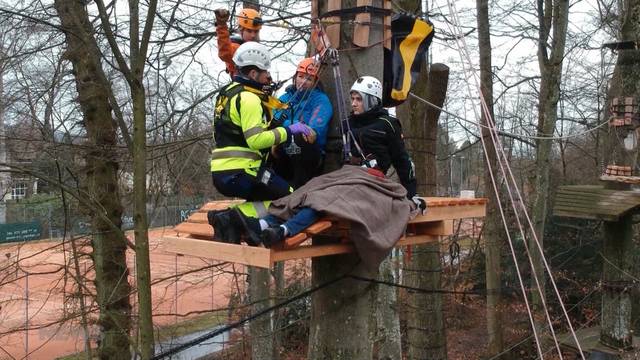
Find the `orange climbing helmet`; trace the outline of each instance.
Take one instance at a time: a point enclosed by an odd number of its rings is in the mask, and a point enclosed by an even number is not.
[[[318,69],[319,67],[315,59],[313,58],[305,58],[298,63],[297,71],[298,73],[302,73],[317,77],[318,73]]]
[[[254,9],[248,8],[243,8],[237,16],[238,18],[238,26],[245,29],[256,30],[260,30],[262,26],[263,21],[258,11]]]

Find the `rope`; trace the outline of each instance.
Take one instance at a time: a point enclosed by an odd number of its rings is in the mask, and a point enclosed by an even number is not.
[[[592,128],[580,133],[563,136],[554,137],[526,135],[518,134],[495,129],[498,134],[519,138],[539,140],[562,140],[584,136],[608,124],[608,120],[599,124]],[[492,129],[490,126],[487,126],[472,120],[462,117],[434,104],[423,98],[413,93],[410,93],[411,96],[427,105],[445,113],[457,119],[477,126],[481,128]],[[474,134],[475,136],[480,137],[480,135]]]
[[[524,214],[531,229],[534,241],[537,246],[543,262],[544,266],[548,273],[556,295],[579,351],[582,359],[585,359],[580,345],[559,292],[541,245],[529,216],[522,197],[504,152],[500,145],[500,140],[495,132],[495,124],[488,110],[488,107],[482,95],[482,91],[479,85],[477,76],[472,68],[473,78],[480,93],[481,106],[483,106],[484,114],[490,127],[489,130],[495,150],[498,150],[498,155],[502,155],[499,162],[502,173],[508,181],[510,179],[506,177],[505,166],[508,171]],[[464,38],[460,37],[456,39],[459,49],[463,64],[465,60],[462,54],[466,55],[466,60],[471,63],[470,56]],[[551,325],[551,319],[543,297],[545,296],[541,296],[544,309],[550,324],[550,328],[560,357],[562,360],[562,353],[559,347],[555,334]],[[507,181],[507,188],[512,205],[516,214],[521,233],[524,234],[513,197],[510,186]],[[448,4],[452,13],[456,19],[456,25],[459,30],[459,22],[455,8],[455,4],[448,0]],[[535,327],[532,321],[532,328],[536,337],[536,343],[540,358],[543,358]],[[499,196],[493,175],[490,165],[489,168],[494,188],[499,199]],[[481,137],[487,164],[489,164],[484,138]],[[538,281],[533,265],[531,263],[535,281]],[[503,222],[506,225],[501,205],[500,204],[501,214],[503,217]],[[479,118],[476,107],[473,108],[477,118]],[[467,85],[470,94],[471,96],[471,86]],[[529,252],[527,251],[530,262],[532,261]],[[512,247],[510,236],[509,238],[510,246]],[[460,47],[460,41],[464,45]],[[540,293],[542,294],[540,287],[538,286]],[[528,302],[524,292],[525,300]]]
[[[541,343],[536,328],[535,323],[527,295],[522,276],[519,266],[511,237],[506,220],[503,207],[500,200],[500,195],[495,177],[492,170],[488,156],[487,147],[484,141],[484,137],[481,136],[483,148],[485,149],[484,153],[492,184],[497,200],[498,207],[500,212],[503,224],[506,234],[514,263],[518,279],[527,311],[528,316],[535,340],[536,348],[540,357],[542,355]],[[458,46],[458,51],[463,65],[467,59],[464,58],[463,46],[466,47],[466,43],[460,44],[462,36],[456,36],[456,43]],[[456,23],[457,31],[458,35],[462,32],[458,27],[457,10],[454,10],[454,5],[448,0],[447,3]],[[466,67],[463,66],[463,70],[466,78],[469,78]],[[470,84],[467,88],[469,95],[473,98]],[[480,117],[475,106],[474,111],[477,120]],[[475,121],[478,123],[481,121]]]
[[[438,289],[427,289],[409,286],[392,282],[375,279],[367,278],[354,275],[349,275],[346,277],[356,280],[366,282],[394,287],[421,293],[428,294],[443,294],[464,295],[468,295],[481,296],[486,294],[481,292],[471,291],[457,291]]]

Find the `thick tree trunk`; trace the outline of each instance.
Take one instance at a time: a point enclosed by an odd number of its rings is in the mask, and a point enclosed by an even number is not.
[[[626,348],[630,346],[632,333],[640,330],[640,293],[634,284],[634,279],[626,274],[635,273],[637,278],[638,266],[633,264],[640,251],[633,241],[633,222],[630,215],[626,215],[616,222],[605,222],[604,233],[603,291],[601,330],[601,342],[613,347]],[[607,97],[605,119],[611,116],[608,108],[614,98],[633,97],[636,102],[640,101],[640,50],[630,49],[626,50],[618,50],[618,56]],[[625,150],[621,141],[632,132],[638,130],[627,127],[609,127],[605,156],[605,165],[615,164],[636,167],[639,149]],[[620,13],[620,30],[618,41],[638,40],[640,36],[640,0],[624,0]],[[628,185],[610,183],[606,186],[622,190],[631,190]],[[639,176],[638,172],[634,171],[633,176]]]
[[[481,121],[484,126],[481,131],[485,147],[487,163],[484,172],[484,195],[488,198],[487,211],[484,227],[485,260],[485,271],[487,295],[486,309],[488,341],[487,354],[493,356],[499,354],[503,348],[501,309],[501,246],[504,232],[501,226],[497,195],[494,188],[491,173],[494,177],[497,190],[500,191],[500,185],[496,150],[488,128],[489,124],[488,114],[483,111]],[[477,9],[478,35],[480,62],[480,76],[482,95],[486,104],[489,117],[494,120],[493,101],[493,89],[491,47],[488,0],[476,0]]]
[[[370,317],[375,293],[374,286],[368,283],[349,279],[341,281],[312,295],[312,313],[310,329],[308,358],[312,360],[321,359],[329,359],[370,360],[372,355],[372,341],[370,331]],[[325,165],[325,171],[331,171],[341,166],[342,160],[340,134],[340,122],[336,104],[340,101],[347,105],[350,86],[360,75],[370,75],[382,80],[383,68],[383,52],[381,43],[383,19],[377,15],[372,15],[373,26],[370,27],[370,43],[375,45],[365,49],[340,53],[340,67],[342,78],[342,87],[345,98],[337,99],[331,67],[322,73],[321,79],[334,106],[334,117],[330,126]],[[377,271],[366,270],[359,265],[360,261],[356,253],[347,255],[329,256],[312,259],[312,280],[314,285],[322,284],[348,272],[367,278],[377,278]],[[341,25],[341,44],[333,44],[337,48],[352,48],[353,25],[343,21]],[[318,0],[319,13],[327,12],[327,0]],[[342,0],[342,8],[351,8],[357,5],[355,0]],[[337,240],[336,238],[315,236],[314,243]],[[382,1],[375,0],[373,6],[382,7]]]
[[[370,336],[370,317],[375,294],[374,285],[353,279],[345,279],[314,293],[312,297],[312,308],[309,341],[309,359],[335,360],[348,360],[355,359],[370,360],[372,356],[372,340]],[[331,256],[314,259],[312,263],[312,280],[315,285],[330,281],[343,274],[348,273],[361,277],[374,278],[377,274],[363,268],[358,257],[351,254]],[[322,242],[323,238],[314,238],[314,243]]]
[[[55,0],[55,7],[65,31],[67,46],[66,57],[72,62],[79,102],[82,112],[90,149],[86,155],[86,189],[90,197],[104,210],[104,214],[93,214],[92,222],[95,233],[92,239],[97,299],[100,308],[99,323],[102,332],[99,344],[99,355],[101,359],[131,359],[129,338],[131,306],[129,300],[130,286],[128,282],[128,272],[126,260],[126,241],[124,234],[120,231],[122,208],[118,194],[118,164],[115,159],[114,155],[117,144],[116,137],[116,125],[111,116],[111,107],[109,103],[109,84],[102,70],[99,51],[93,35],[93,30],[84,7],[81,2],[70,0]]]
[[[569,0],[544,1],[547,6],[543,8],[543,2],[539,1],[538,15],[539,21],[538,59],[541,76],[540,93],[538,111],[538,122],[537,137],[552,137],[556,126],[558,102],[560,95],[560,86],[562,78],[562,68],[567,31],[569,7]],[[543,254],[538,250],[543,247],[545,223],[548,211],[548,201],[550,193],[550,177],[553,141],[549,139],[536,139],[536,164],[537,174],[534,187],[535,193],[532,208],[533,225],[540,246],[536,244],[534,236],[529,236],[528,243],[533,265],[532,273],[537,277],[540,287],[540,293],[537,289],[536,281],[532,278],[532,305],[536,314],[542,313],[545,290],[545,279],[542,258]],[[546,326],[545,316],[536,316],[536,327],[541,330]],[[547,43],[551,38],[551,44]]]
[[[438,119],[441,112],[415,99],[411,98],[398,108],[399,117],[403,122],[405,140],[409,151],[416,165],[416,174],[419,186],[418,191],[425,196],[435,196],[437,179],[436,156]],[[447,355],[442,294],[435,293],[431,294],[415,293],[410,292],[407,305],[408,311],[407,325],[408,329],[408,359],[446,359]],[[442,268],[439,243],[413,246],[413,257],[404,259],[403,282],[409,286],[426,289],[440,289]],[[415,94],[440,107],[444,104],[448,82],[449,68],[442,64],[433,64],[429,70],[422,72],[413,90]]]

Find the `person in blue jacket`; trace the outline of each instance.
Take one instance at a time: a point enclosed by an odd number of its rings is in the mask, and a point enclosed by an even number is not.
[[[274,171],[287,180],[294,189],[303,185],[313,177],[319,175],[323,167],[328,128],[333,113],[333,109],[328,97],[318,86],[318,75],[319,63],[313,58],[305,58],[299,64],[291,86],[289,86],[279,100],[289,105],[288,109],[276,112],[273,117],[284,127],[300,122],[308,125],[313,131],[311,135],[298,134],[293,136],[285,143],[277,147],[274,152]]]

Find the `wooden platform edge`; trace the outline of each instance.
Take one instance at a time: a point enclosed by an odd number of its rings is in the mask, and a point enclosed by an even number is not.
[[[163,251],[185,255],[237,263],[264,268],[270,268],[274,262],[289,260],[352,253],[356,251],[353,243],[340,243],[320,245],[305,244],[292,249],[269,249],[261,247],[255,247],[188,238],[169,236],[165,236],[160,247]],[[438,241],[441,236],[433,235],[416,235],[402,238],[396,243],[395,247]]]
[[[265,268],[270,268],[272,264],[270,257],[271,250],[261,247],[244,246],[233,244],[188,238],[171,236],[165,236],[160,247],[163,251],[180,254],[231,262]]]

